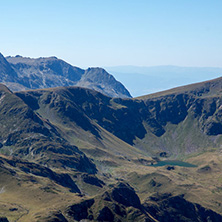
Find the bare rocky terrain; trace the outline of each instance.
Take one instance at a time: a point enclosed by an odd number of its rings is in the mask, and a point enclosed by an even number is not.
[[[85,70],[71,65],[60,59],[53,57],[43,58],[43,57],[35,59],[19,56],[12,57],[10,56],[6,58],[0,53],[0,70],[1,74],[0,81],[8,86],[12,91],[18,91],[26,89],[35,89],[55,87],[62,86],[73,86],[75,85],[92,89],[96,90],[107,95],[111,97],[115,97],[130,98],[131,96],[127,89],[111,75],[101,68],[89,68]]]

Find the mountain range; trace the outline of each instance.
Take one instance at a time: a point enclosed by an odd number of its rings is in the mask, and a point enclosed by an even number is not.
[[[57,122],[60,118],[59,125],[67,119],[66,129],[71,121],[82,129],[89,132],[96,138],[100,138],[100,130],[98,130],[98,125],[125,142],[151,154],[155,154],[155,152],[166,152],[170,155],[176,158],[181,155],[209,147],[220,147],[220,136],[222,133],[221,93],[222,77],[215,80],[188,86],[167,91],[142,97],[131,99],[111,98],[94,91],[76,87],[56,88],[38,91],[26,91],[16,93],[28,106],[37,109],[39,114],[51,122]],[[72,113],[76,115],[68,116]],[[180,147],[179,151],[176,147]]]
[[[60,59],[54,57],[33,59],[20,56],[11,57],[11,56],[5,58],[1,53],[0,55],[0,74],[1,72],[0,82],[1,82],[8,86],[11,90],[16,91],[31,89],[43,88],[47,88],[61,86],[74,86],[74,85],[93,89],[103,93],[109,96],[114,97],[130,98],[131,96],[127,89],[111,75],[101,68],[89,68],[85,70],[73,66]]]
[[[84,81],[95,71],[90,69],[82,75],[79,81],[83,81],[85,85],[81,87],[77,85],[45,88],[43,84],[37,89],[31,89],[13,92],[5,84],[0,84],[0,198],[0,221],[70,222],[75,221],[147,221],[153,222],[184,221],[222,221],[222,188],[221,184],[222,156],[222,103],[221,99],[222,89],[222,78],[176,88],[136,98],[124,98],[112,97],[90,88],[95,83]],[[5,60],[2,56],[1,65],[2,80],[6,82],[26,81],[34,85],[35,79],[29,81],[28,70],[25,63],[36,63],[36,60],[17,57]],[[109,76],[101,68],[95,76],[95,82],[98,76]],[[24,66],[21,70],[28,73],[19,73],[19,66]],[[43,64],[48,59],[43,58]],[[17,68],[11,64],[17,64]],[[21,59],[23,63],[17,62]]]

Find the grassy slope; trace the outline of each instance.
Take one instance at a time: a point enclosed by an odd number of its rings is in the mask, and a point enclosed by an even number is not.
[[[153,155],[166,149],[172,153],[172,157],[179,157],[199,166],[196,168],[186,168],[176,166],[174,170],[167,170],[166,167],[152,167],[138,162],[138,158],[143,158],[150,162],[152,159],[145,156],[141,152],[120,140],[102,128],[96,123],[91,120],[94,128],[98,130],[100,138],[93,134],[94,131],[80,129],[79,125],[74,122],[70,123],[65,117],[58,115],[57,110],[51,109],[45,105],[35,110],[44,117],[48,119],[55,125],[59,132],[64,133],[66,138],[73,144],[77,144],[94,159],[99,169],[97,176],[105,181],[107,186],[101,189],[89,185],[82,182],[77,174],[77,184],[87,196],[93,197],[107,189],[109,184],[114,184],[119,180],[123,180],[129,182],[134,187],[142,202],[150,202],[150,197],[158,193],[170,193],[174,195],[184,194],[186,199],[192,202],[198,203],[219,213],[222,214],[221,207],[222,202],[221,183],[222,158],[220,148],[214,144],[220,144],[220,136],[208,136],[198,129],[200,122],[191,115],[187,115],[185,119],[178,124],[167,123],[165,126],[166,132],[163,136],[158,137],[149,132],[150,126],[144,125],[149,133],[142,139],[136,138],[135,145],[139,147],[145,152]],[[64,213],[67,205],[80,201],[80,197],[67,193],[65,189],[54,199],[55,194],[50,193],[44,196],[44,201],[49,201],[49,203],[57,203],[60,205],[49,207],[39,202],[34,201],[33,190],[38,190],[38,186],[33,185],[30,194],[28,191],[25,202],[21,202],[18,195],[24,191],[18,189],[19,193],[10,196],[10,191],[5,197],[8,203],[15,203],[19,204],[26,209],[26,201],[30,199],[31,209],[28,215],[23,217],[24,221],[37,216],[48,215],[52,211],[60,209]],[[205,98],[210,96],[214,98],[215,92],[219,92],[219,86],[210,91],[210,93],[200,95]],[[117,104],[111,104],[111,107],[120,108],[125,108],[126,104],[119,103]],[[96,205],[94,210],[98,211],[101,207]],[[158,100],[160,98],[158,94],[154,99]],[[17,186],[12,184],[16,192]],[[38,191],[40,197],[42,191]],[[34,208],[37,204],[40,208]],[[123,156],[128,158],[119,158]],[[27,188],[24,182],[24,187]],[[116,166],[114,162],[118,163]],[[84,199],[89,197],[82,197]]]
[[[28,174],[24,172],[17,168],[2,162],[5,159],[11,159],[5,156],[1,156],[0,177],[1,175],[0,186],[1,190],[0,197],[0,215],[5,216],[11,221],[36,221],[39,216],[40,218],[42,214],[47,214],[69,203],[70,202],[74,202],[80,200],[77,194],[68,192],[68,189],[61,186],[50,180],[49,178],[35,175],[30,173]]]
[[[93,101],[90,101],[91,97],[94,99],[99,94],[89,90],[79,89],[84,91],[83,96],[86,91],[89,95],[83,99],[83,104],[79,103],[75,100],[81,100],[81,94],[78,96],[79,90],[76,86],[75,88],[71,88],[74,92],[70,93],[69,88],[55,88],[53,89],[29,91],[19,94],[21,96],[25,96],[24,101],[31,106],[37,107],[35,111],[37,113],[43,118],[49,120],[51,124],[53,124],[61,135],[72,144],[77,146],[87,154],[93,158],[97,163],[105,166],[109,163],[114,166],[123,164],[121,162],[128,162],[128,159],[132,159],[136,156],[144,155],[144,153],[138,149],[130,145],[112,134],[99,125],[96,120],[91,119],[86,115],[84,113],[84,106],[88,106],[90,107],[95,105]],[[112,103],[112,109],[121,109],[118,104]],[[37,100],[37,105],[31,104],[33,100]],[[97,95],[91,95],[92,92]],[[111,99],[110,98],[103,96],[105,98]],[[74,93],[78,94],[73,96]],[[95,109],[99,109],[96,106]],[[102,101],[98,103],[104,102]]]
[[[214,151],[191,157],[188,160],[189,162],[200,165],[196,168],[175,167],[175,170],[170,171],[163,167],[158,168],[140,165],[134,166],[130,164],[115,168],[116,169],[110,172],[113,178],[120,178],[130,183],[134,187],[142,202],[147,202],[149,198],[157,193],[170,193],[173,195],[185,194],[185,198],[192,202],[198,203],[207,208],[213,209],[215,211],[222,214],[221,207],[222,201],[221,179],[222,161],[222,157],[220,153]],[[82,198],[75,194],[69,193],[67,189],[53,183],[46,178],[45,179],[31,174],[28,175],[13,168],[9,170],[15,170],[18,175],[14,176],[7,170],[1,167],[1,176],[0,187],[4,188],[4,192],[0,194],[1,200],[0,202],[1,206],[0,215],[7,216],[9,220],[28,221],[44,221],[46,217],[60,210],[64,212],[67,206],[79,202]],[[106,183],[117,183],[112,178]],[[97,188],[97,193],[101,194],[105,188],[102,190]],[[96,212],[100,206],[94,205],[94,211]],[[84,187],[86,184],[81,188],[91,190],[93,187]],[[206,171],[206,166],[210,166],[210,172]],[[15,211],[9,211],[13,208],[19,209]],[[96,189],[94,195],[87,193],[93,197],[96,193]]]

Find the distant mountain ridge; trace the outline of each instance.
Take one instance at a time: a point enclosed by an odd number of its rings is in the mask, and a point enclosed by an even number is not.
[[[222,67],[189,67],[175,66],[170,65],[166,66],[149,66],[145,67],[135,66],[123,66],[109,67],[105,67],[106,70],[114,75],[114,77],[123,83],[131,93],[132,96],[135,97],[145,95],[152,93],[158,92],[180,86],[196,83],[213,79],[222,76]]]
[[[88,88],[93,89],[102,93],[108,96],[113,97],[130,98],[131,96],[127,89],[111,75],[101,68],[90,68],[85,70],[71,65],[62,60],[55,57],[51,57],[45,58],[41,57],[36,59],[19,56],[12,57],[10,56],[5,58],[1,53],[0,56],[0,81],[9,87],[13,91],[18,91],[30,89],[35,89],[48,88],[62,86],[75,86],[75,85]]]

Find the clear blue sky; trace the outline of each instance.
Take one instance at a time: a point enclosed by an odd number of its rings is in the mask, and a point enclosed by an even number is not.
[[[0,0],[0,38],[1,46],[0,50],[5,56],[19,54],[24,56],[35,57],[56,56],[65,60],[74,65],[82,67],[98,66],[136,65],[141,66],[164,65],[195,66],[205,66],[222,67],[222,0],[6,0]]]

